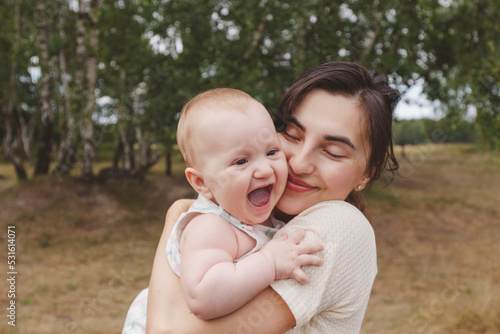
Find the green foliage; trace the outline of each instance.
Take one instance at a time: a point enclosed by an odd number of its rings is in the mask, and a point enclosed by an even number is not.
[[[404,146],[405,145],[413,145],[425,143],[431,140],[430,139],[425,132],[425,123],[421,120],[404,120],[393,123],[393,132],[394,140],[395,144]]]
[[[414,145],[428,143],[475,143],[478,137],[478,132],[475,123],[463,120],[463,119],[455,120],[445,117],[439,120],[425,119],[406,120],[396,121],[393,124],[393,136],[395,145]]]
[[[453,143],[475,143],[478,138],[478,130],[476,124],[473,122],[467,121],[460,117],[456,118],[453,115],[449,114],[438,121],[431,122],[427,121],[426,124],[426,131],[431,137],[434,136],[434,142]]]
[[[93,119],[98,123],[108,123],[115,145],[125,133],[129,144],[134,145],[138,128],[147,142],[171,145],[175,139],[177,115],[185,102],[201,91],[214,87],[227,86],[241,89],[260,99],[272,114],[289,84],[306,69],[323,62],[336,60],[355,61],[386,75],[402,93],[417,83],[422,84],[428,98],[439,103],[440,112],[446,116],[440,121],[401,122],[396,124],[395,141],[408,144],[429,141],[483,141],[492,149],[498,149],[500,141],[500,43],[495,42],[500,34],[500,3],[495,0],[459,0],[443,2],[433,0],[403,1],[334,1],[320,0],[304,1],[186,0],[171,1],[151,0],[100,1],[97,24],[100,39],[97,53],[98,69],[98,97],[108,96],[110,103],[97,106]],[[53,26],[49,40],[51,65],[51,104],[54,115],[55,146],[59,145],[65,130],[65,120],[57,87],[59,53],[64,52],[68,63],[67,76],[73,86],[76,72],[86,61],[76,57],[76,29],[77,13],[70,8],[68,0],[46,1],[45,13],[35,13],[36,3],[32,0],[22,2],[8,1],[0,6],[0,61],[3,65],[0,69],[0,136],[7,137],[6,109],[9,103],[15,106],[17,122],[32,122],[34,134],[40,129],[38,110],[39,84],[27,70],[39,56],[37,26],[41,15]],[[71,107],[76,114],[84,107],[76,92],[71,92]],[[58,33],[60,17],[65,12],[64,37]],[[477,116],[474,124],[463,120],[473,110]],[[94,22],[88,17],[85,24],[90,28]],[[80,140],[77,132],[74,140]]]
[[[500,139],[500,65],[498,61],[500,57],[500,44],[495,42],[500,33],[500,3],[495,0],[476,0],[470,1],[459,0],[451,2],[449,7],[431,14],[429,28],[425,35],[424,44],[427,54],[431,55],[421,75],[425,80],[425,91],[430,98],[441,101],[446,114],[454,116],[457,121],[472,108],[476,110],[477,114],[476,122],[481,133],[481,139],[487,143],[492,149],[498,146]]]

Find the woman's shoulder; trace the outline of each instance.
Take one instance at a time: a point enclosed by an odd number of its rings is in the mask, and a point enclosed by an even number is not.
[[[303,228],[307,230],[313,230],[324,235],[338,237],[344,235],[364,235],[372,239],[374,235],[373,229],[367,218],[361,211],[351,204],[344,201],[323,201],[305,210],[289,222],[287,225],[292,228]],[[326,233],[330,231],[335,231],[335,233]]]
[[[338,214],[347,215],[359,216],[364,217],[363,213],[357,208],[353,205],[345,201],[339,200],[332,200],[328,201],[324,201],[316,204],[300,213],[297,217],[308,215],[314,212],[324,213],[335,212]]]
[[[286,232],[299,228],[306,230],[306,234],[302,242],[321,241],[326,247],[320,254],[325,261],[321,267],[307,267],[303,270],[310,279],[309,284],[301,286],[291,280],[281,280],[273,283],[272,287],[284,300],[292,312],[299,326],[303,325],[303,332],[314,332],[313,324],[318,323],[310,320],[314,317],[331,328],[348,323],[350,319],[360,324],[377,270],[377,262],[375,238],[373,229],[363,213],[354,206],[344,201],[325,201],[317,204],[306,210],[294,218],[282,229]],[[305,299],[309,300],[306,308],[303,303]],[[357,332],[352,329],[348,332]]]
[[[320,223],[323,222],[356,222],[363,225],[364,224],[369,223],[364,214],[357,208],[348,202],[339,200],[334,200],[330,201],[323,201],[305,210],[297,216],[294,219],[307,220],[314,220]]]

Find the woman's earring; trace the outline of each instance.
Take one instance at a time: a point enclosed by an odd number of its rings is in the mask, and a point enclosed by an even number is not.
[[[362,185],[358,185],[357,188],[358,190],[362,190],[363,186],[362,188]]]

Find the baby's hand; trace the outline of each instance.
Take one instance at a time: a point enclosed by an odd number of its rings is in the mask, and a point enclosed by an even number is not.
[[[289,236],[285,233],[277,238],[272,240],[265,245],[260,252],[265,255],[275,268],[275,280],[293,278],[302,284],[306,284],[310,281],[301,268],[303,266],[314,265],[319,266],[323,264],[323,260],[319,256],[311,254],[323,250],[324,246],[320,243],[311,243],[299,244],[305,234],[305,230],[298,229]]]

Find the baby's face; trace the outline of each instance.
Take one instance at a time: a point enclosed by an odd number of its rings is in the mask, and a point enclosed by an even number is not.
[[[213,196],[212,200],[238,219],[247,224],[256,224],[264,222],[269,216],[285,188],[288,172],[285,157],[280,147],[280,143],[270,116],[265,108],[256,101],[252,101],[248,104],[246,113],[230,109],[220,110],[212,117],[206,117],[197,127],[200,132],[196,134],[198,170],[202,173],[204,179]]]

